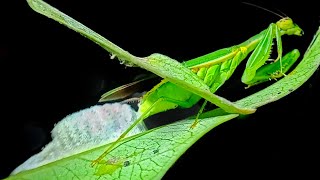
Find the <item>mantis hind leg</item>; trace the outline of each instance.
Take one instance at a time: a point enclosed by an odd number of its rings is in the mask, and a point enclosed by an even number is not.
[[[148,114],[149,111],[156,105],[160,102],[164,100],[165,99],[159,98],[158,100],[149,107],[145,113],[141,114],[137,120],[135,120],[133,124],[117,138],[117,140],[112,143],[100,156],[91,163],[91,166],[93,166],[100,163],[116,146],[130,131],[142,121],[145,119]]]
[[[192,129],[196,127],[196,126],[199,122],[199,117],[202,113],[208,101],[206,100],[205,100],[200,109],[199,112],[198,112],[196,117],[193,123],[190,127]]]

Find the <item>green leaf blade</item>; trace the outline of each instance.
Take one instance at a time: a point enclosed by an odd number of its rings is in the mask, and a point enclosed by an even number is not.
[[[104,179],[161,179],[166,172],[183,153],[202,136],[218,125],[238,116],[237,114],[231,114],[223,116],[214,117],[201,120],[201,124],[197,125],[194,129],[189,129],[194,121],[193,119],[180,121],[169,125],[153,129],[126,139],[119,144],[106,158],[107,160],[91,168],[91,162],[101,154],[109,145],[104,146],[81,153],[40,167],[32,170],[22,172],[7,179],[29,179],[31,180],[47,178],[51,179],[95,179],[99,178]]]

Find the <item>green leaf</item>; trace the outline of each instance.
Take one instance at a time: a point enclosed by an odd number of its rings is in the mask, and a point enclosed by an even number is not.
[[[104,179],[160,179],[179,157],[193,144],[206,133],[220,124],[238,116],[236,113],[228,115],[203,119],[200,124],[193,129],[189,128],[195,120],[184,120],[165,126],[153,129],[126,139],[119,143],[121,144],[106,156],[106,161],[99,164],[91,168],[91,162],[99,156],[110,144],[81,153],[40,167],[32,170],[24,171],[7,179],[28,179],[32,180],[41,179],[95,179],[99,178]]]

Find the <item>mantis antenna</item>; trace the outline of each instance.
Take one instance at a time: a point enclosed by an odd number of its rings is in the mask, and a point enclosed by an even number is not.
[[[246,2],[242,2],[242,3],[252,6],[256,7],[271,13],[280,17],[281,18],[285,18],[285,17],[275,12],[268,9],[262,7],[255,4],[250,3]],[[282,13],[281,10],[280,12]]]

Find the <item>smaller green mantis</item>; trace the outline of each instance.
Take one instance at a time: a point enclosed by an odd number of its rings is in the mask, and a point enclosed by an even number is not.
[[[284,75],[296,61],[300,55],[299,51],[295,49],[288,53],[282,58],[282,49],[281,36],[285,34],[301,36],[303,33],[302,29],[286,16],[274,24],[270,24],[267,29],[238,45],[218,50],[209,54],[181,63],[186,67],[191,69],[195,73],[210,87],[210,91],[213,93],[229,79],[241,61],[245,59],[251,51],[253,51],[247,62],[245,70],[242,77],[242,82],[246,84],[250,87],[272,79],[276,80]],[[143,96],[140,102],[138,112],[141,116],[119,137],[117,141],[108,148],[95,162],[99,162],[109,153],[119,140],[123,139],[130,130],[143,120],[152,115],[179,107],[185,108],[189,108],[196,104],[202,97],[195,94],[164,79]],[[270,56],[273,38],[277,40],[278,58],[272,63],[264,65]],[[100,102],[108,101],[109,95],[115,95],[115,89],[102,95]],[[203,110],[207,102],[206,100],[201,107],[199,112],[191,128],[194,128],[198,122],[198,117]],[[130,84],[119,87],[118,90],[137,84],[135,82]],[[161,55],[155,55],[158,60],[162,59]],[[137,83],[143,81],[139,80]]]
[[[213,94],[232,74],[241,61],[245,59],[250,52],[252,53],[246,65],[242,80],[245,84],[252,85],[259,81],[254,78],[260,74],[260,69],[268,59],[270,54],[273,39],[276,39],[278,55],[276,61],[279,60],[280,64],[272,64],[267,68],[267,78],[261,78],[265,80],[273,77],[269,73],[275,73],[274,78],[282,76],[286,69],[282,64],[282,47],[281,36],[286,34],[301,36],[303,32],[301,28],[297,25],[289,18],[283,18],[276,23],[272,23],[267,29],[238,45],[229,48],[225,48],[189,61],[181,63],[164,55],[158,54],[153,54],[147,57],[142,58],[134,56],[70,17],[44,2],[40,0],[27,0],[31,8],[40,13],[59,22],[76,31],[95,42],[122,61],[127,65],[136,65],[154,73],[165,79],[144,96],[140,104],[139,111],[141,115],[102,155],[92,162],[92,165],[100,162],[130,130],[143,120],[148,117],[154,114],[178,107],[190,107],[196,103],[202,98],[220,107],[228,113],[249,114],[254,113],[256,109],[240,107],[224,98]],[[295,50],[287,56],[295,57],[299,56]],[[296,59],[288,57],[288,61],[295,61]]]

